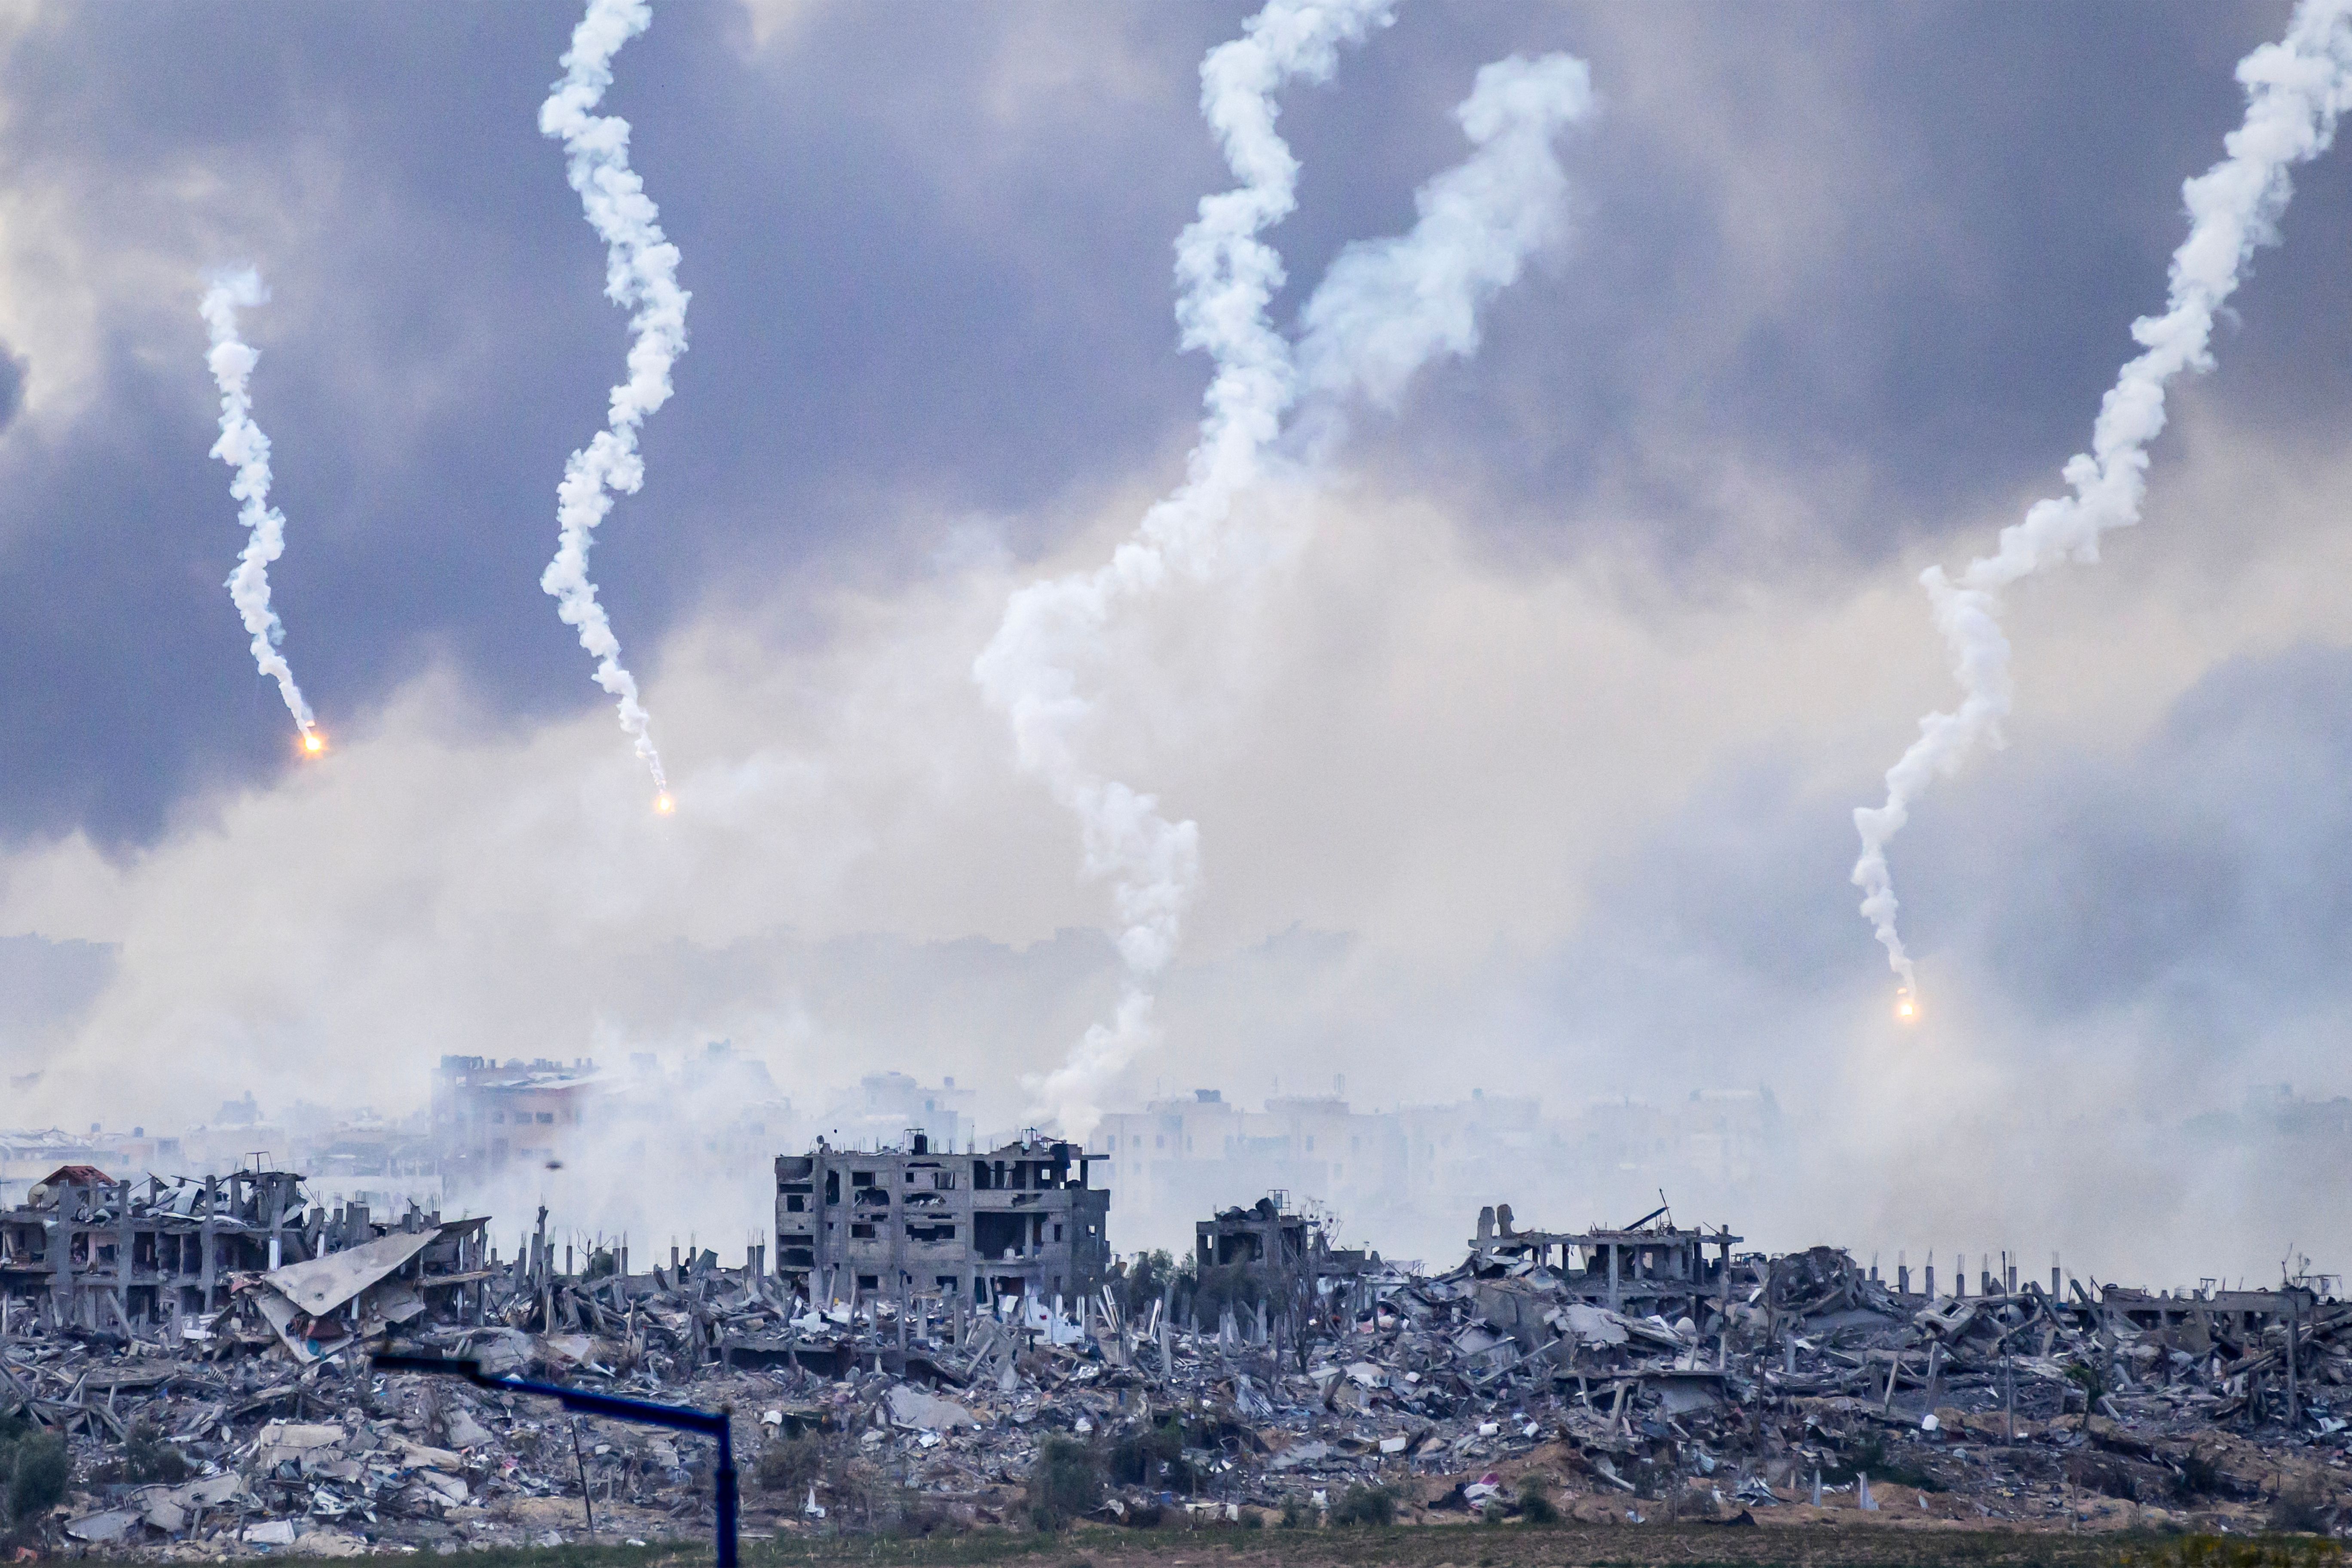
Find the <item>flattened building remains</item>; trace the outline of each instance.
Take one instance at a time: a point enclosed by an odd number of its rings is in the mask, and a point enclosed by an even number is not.
[[[1090,1295],[1101,1286],[1111,1264],[1107,1228],[1109,1193],[1088,1183],[1090,1155],[1076,1143],[1031,1135],[988,1152],[937,1148],[927,1132],[909,1131],[901,1148],[855,1152],[832,1148],[821,1139],[811,1153],[775,1160],[777,1274],[814,1303],[950,1296],[982,1307],[1017,1297],[1034,1302]]]
[[[486,1218],[443,1223],[438,1214],[413,1209],[394,1224],[376,1221],[365,1205],[307,1205],[299,1174],[255,1169],[200,1179],[115,1181],[92,1166],[67,1164],[30,1186],[25,1202],[0,1211],[0,1312],[17,1326],[201,1342],[234,1294],[251,1290],[257,1310],[280,1337],[308,1342],[307,1360],[319,1347],[372,1332],[436,1308],[456,1317],[468,1305],[464,1288],[481,1281]],[[255,1285],[257,1278],[298,1265],[320,1265],[304,1275],[278,1275],[289,1283],[318,1276],[306,1293]],[[347,1276],[356,1281],[347,1292],[331,1289]],[[324,1260],[349,1256],[349,1267],[329,1267]],[[479,1317],[479,1291],[469,1303]]]
[[[1828,1246],[1779,1257],[1733,1252],[1738,1237],[1652,1214],[1628,1226],[1523,1230],[1502,1205],[1482,1214],[1467,1258],[1439,1274],[1329,1249],[1278,1200],[1226,1209],[1195,1230],[1196,1263],[1286,1281],[1249,1313],[1202,1310],[1211,1286],[1105,1275],[1108,1200],[1080,1150],[1039,1137],[961,1154],[911,1135],[895,1151],[815,1150],[774,1163],[782,1268],[771,1273],[755,1242],[738,1270],[708,1251],[641,1273],[600,1246],[579,1268],[540,1223],[511,1265],[478,1267],[481,1222],[324,1211],[279,1171],[254,1170],[219,1183],[121,1183],[69,1167],[0,1219],[7,1316],[0,1323],[0,1421],[23,1416],[63,1439],[86,1486],[42,1520],[43,1541],[175,1560],[284,1546],[318,1557],[375,1549],[544,1543],[593,1520],[605,1532],[693,1533],[709,1492],[694,1455],[668,1438],[606,1426],[580,1447],[528,1405],[428,1380],[367,1376],[364,1352],[382,1343],[734,1412],[739,1452],[813,1433],[828,1457],[824,1473],[750,1489],[746,1522],[775,1531],[1018,1521],[1043,1436],[1086,1423],[1115,1446],[1180,1426],[1185,1450],[1160,1472],[1122,1477],[1095,1517],[1131,1524],[1295,1520],[1360,1486],[1387,1488],[1402,1522],[1538,1515],[1531,1502],[1589,1522],[2011,1521],[2042,1528],[2257,1528],[2310,1509],[2352,1516],[2352,1308],[2309,1277],[2277,1290],[2159,1294],[2021,1280],[2007,1262],[1917,1292]],[[108,1483],[159,1432],[202,1472],[180,1482]],[[208,1325],[190,1302],[226,1301]]]

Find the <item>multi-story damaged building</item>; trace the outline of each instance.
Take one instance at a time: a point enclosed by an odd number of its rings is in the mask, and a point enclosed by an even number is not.
[[[25,1203],[0,1211],[0,1300],[12,1317],[21,1310],[49,1325],[133,1333],[219,1310],[241,1279],[379,1242],[396,1230],[416,1237],[402,1249],[415,1287],[459,1287],[482,1279],[484,1219],[441,1224],[438,1215],[413,1211],[395,1226],[375,1222],[363,1205],[328,1209],[307,1203],[299,1174],[254,1169],[205,1179],[112,1180],[93,1166],[62,1166],[31,1187]]]
[[[991,1151],[961,1153],[934,1146],[926,1133],[909,1132],[901,1149],[841,1151],[820,1141],[809,1154],[777,1158],[775,1226],[778,1272],[815,1301],[953,1294],[981,1304],[1017,1296],[1034,1300],[1076,1297],[1097,1288],[1108,1271],[1108,1191],[1088,1184],[1089,1156],[1074,1143],[1030,1137]]]
[[[1586,1301],[1641,1316],[1698,1316],[1728,1295],[1732,1279],[1732,1247],[1744,1239],[1729,1231],[1676,1227],[1663,1206],[1623,1228],[1562,1233],[1516,1229],[1509,1204],[1481,1208],[1470,1261],[1481,1280],[1478,1292],[1481,1307],[1498,1326],[1515,1331],[1530,1295],[1521,1277],[1540,1272],[1547,1289],[1556,1286]]]
[[[1361,1272],[1369,1259],[1364,1250],[1332,1248],[1319,1217],[1287,1210],[1285,1194],[1277,1191],[1248,1207],[1232,1207],[1195,1225],[1195,1276],[1201,1289],[1215,1291],[1220,1283],[1251,1286],[1240,1294],[1261,1295],[1265,1287],[1286,1281],[1352,1277]]]

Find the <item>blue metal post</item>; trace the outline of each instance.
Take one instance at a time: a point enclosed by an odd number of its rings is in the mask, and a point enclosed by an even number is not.
[[[567,1410],[707,1436],[717,1440],[715,1568],[738,1568],[739,1480],[734,1462],[730,1410],[709,1412],[695,1407],[657,1404],[593,1391],[513,1378],[492,1378],[482,1373],[478,1361],[383,1352],[371,1359],[375,1371],[461,1376],[482,1388],[553,1397]]]

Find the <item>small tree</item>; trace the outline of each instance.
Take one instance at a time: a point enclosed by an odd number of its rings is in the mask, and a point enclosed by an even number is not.
[[[1351,1486],[1330,1509],[1330,1521],[1335,1525],[1346,1526],[1356,1525],[1384,1527],[1394,1524],[1396,1516],[1395,1495],[1385,1487]]]
[[[760,1455],[754,1471],[757,1484],[764,1490],[793,1495],[795,1500],[804,1497],[809,1488],[823,1477],[828,1457],[822,1438],[814,1433],[799,1436],[780,1438],[768,1444]]]
[[[1032,1523],[1041,1532],[1057,1532],[1074,1520],[1099,1507],[1103,1497],[1103,1484],[1094,1454],[1085,1444],[1057,1436],[1045,1441],[1030,1476],[1025,1498]]]
[[[63,1438],[17,1421],[0,1426],[0,1486],[1,1518],[14,1527],[13,1534],[25,1535],[41,1516],[64,1499],[71,1471],[70,1458]]]
[[[1193,1479],[1189,1462],[1183,1457],[1183,1433],[1180,1423],[1171,1415],[1156,1427],[1143,1427],[1121,1436],[1110,1447],[1108,1468],[1111,1480],[1156,1491],[1189,1489]]]

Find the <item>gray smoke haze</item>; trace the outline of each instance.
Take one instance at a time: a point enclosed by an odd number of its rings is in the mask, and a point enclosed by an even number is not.
[[[1331,1085],[1362,1107],[1529,1094],[1574,1127],[1769,1084],[1785,1125],[1775,1156],[1742,1172],[1542,1157],[1492,1194],[1531,1220],[1623,1218],[1667,1196],[1763,1244],[2020,1255],[2153,1285],[2270,1272],[2289,1244],[2342,1268],[2341,1138],[2309,1125],[2346,1094],[2348,642],[2352,190],[2336,159],[2298,173],[2291,230],[2217,317],[2214,371],[2173,384],[2138,530],[2109,537],[2098,572],[2035,574],[2005,595],[2020,682],[2003,750],[1919,800],[1903,841],[1906,936],[1937,993],[1921,1027],[1898,1034],[1853,912],[1851,810],[1950,679],[1916,584],[2018,520],[2075,447],[2180,239],[2180,187],[2245,115],[2233,64],[2290,23],[2282,4],[1748,12],[1660,5],[1399,12],[1327,89],[1294,88],[1280,123],[1301,171],[1265,316],[1307,353],[1320,281],[1373,265],[1470,151],[1454,111],[1493,61],[1574,51],[1604,110],[1563,142],[1566,226],[1474,313],[1476,353],[1434,316],[1391,407],[1367,379],[1292,435],[1318,482],[1253,488],[1234,522],[1265,550],[1240,588],[1177,584],[1105,629],[1083,755],[1201,825],[1199,892],[1153,994],[1164,1047],[1103,1087],[1105,1106],[1213,1087],[1246,1104]],[[660,822],[535,581],[548,478],[599,423],[627,329],[533,117],[575,14],[358,6],[205,15],[69,10],[0,37],[0,321],[21,404],[0,437],[0,719],[13,733],[0,851],[0,1123],[161,1124],[237,1096],[417,1110],[440,1055],[678,1059],[729,1038],[802,1110],[885,1068],[977,1089],[981,1127],[1003,1131],[1127,984],[1103,889],[1075,878],[1070,816],[1018,765],[971,671],[1023,585],[1094,570],[1183,479],[1212,367],[1171,331],[1168,243],[1232,177],[1199,117],[1200,64],[1244,9],[677,7],[631,45],[611,106],[694,274],[697,346],[645,440],[648,515],[597,549],[688,812]],[[277,289],[258,399],[297,541],[270,575],[310,683],[337,695],[328,765],[287,763],[281,700],[222,622],[225,510],[185,288],[223,256],[254,258]],[[739,1247],[765,1172],[688,1182],[702,1107],[498,1194],[502,1239],[544,1198],[562,1228]],[[1346,1212],[1347,1231],[1404,1256],[1447,1257],[1471,1214]],[[1115,1195],[1117,1246],[1174,1237]]]

